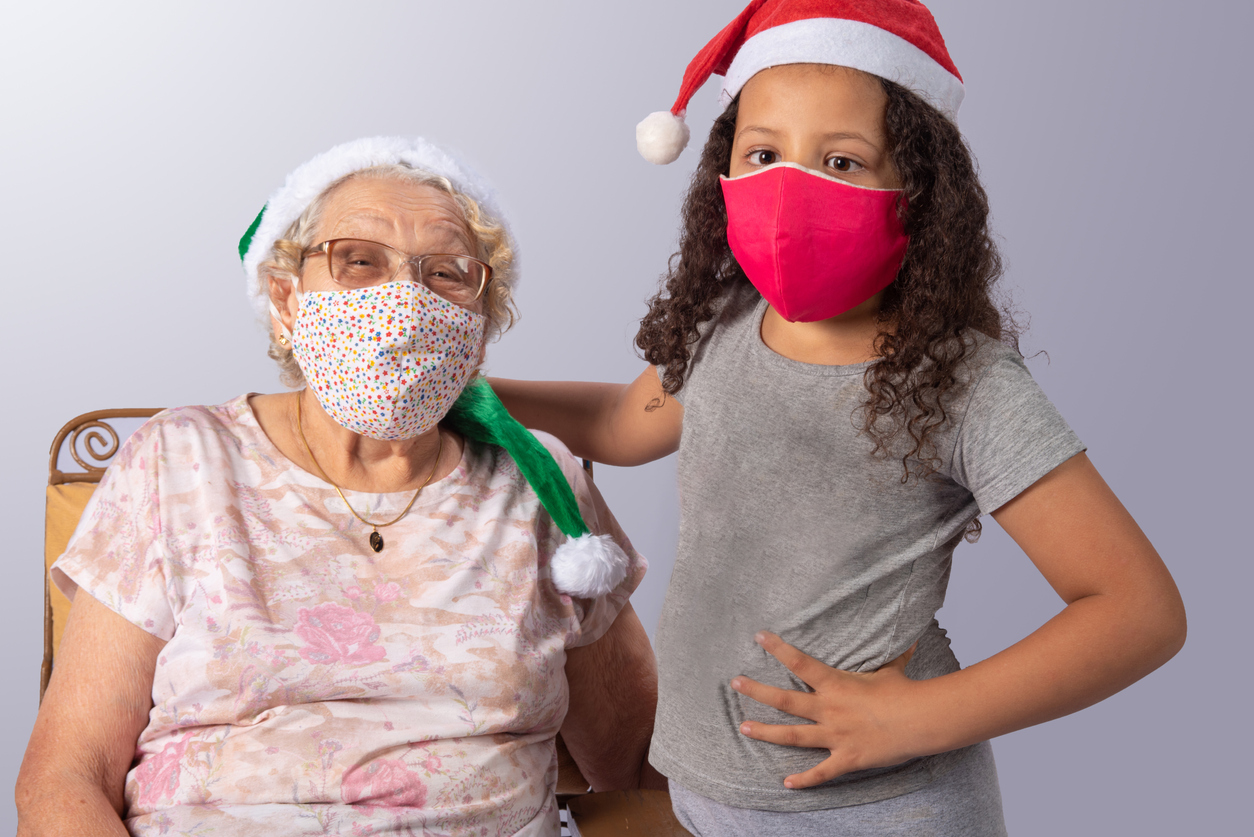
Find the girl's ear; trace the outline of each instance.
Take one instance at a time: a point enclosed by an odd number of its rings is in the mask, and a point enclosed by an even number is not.
[[[290,340],[291,334],[299,307],[299,301],[296,285],[297,281],[295,277],[271,274],[267,276],[272,324],[276,341],[282,343],[280,337]]]

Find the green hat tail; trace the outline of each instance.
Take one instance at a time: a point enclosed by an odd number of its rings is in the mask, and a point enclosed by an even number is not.
[[[607,535],[593,535],[583,519],[573,492],[564,474],[548,450],[535,436],[511,416],[484,378],[476,378],[461,394],[445,419],[450,427],[470,439],[502,447],[509,453],[555,523],[570,539],[558,548],[550,563],[551,576],[560,591],[583,598],[599,597],[613,590],[626,576],[629,559],[619,546]]]

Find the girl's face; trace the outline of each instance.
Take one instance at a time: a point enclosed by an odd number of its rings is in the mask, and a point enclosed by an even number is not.
[[[900,182],[888,153],[884,116],[888,98],[878,80],[867,73],[832,65],[792,64],[765,69],[751,78],[741,90],[729,176],[735,177],[778,162],[792,162],[864,187],[900,188]]]

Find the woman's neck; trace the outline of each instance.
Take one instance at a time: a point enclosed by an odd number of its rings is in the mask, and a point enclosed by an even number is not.
[[[857,364],[878,358],[874,343],[884,326],[879,317],[882,292],[860,305],[833,318],[812,322],[788,322],[769,305],[761,323],[761,338],[765,345],[777,354],[799,362],[831,366]]]
[[[309,389],[293,393],[252,397],[251,404],[262,429],[279,450],[295,464],[312,474],[325,477],[342,489],[375,493],[385,493],[418,489],[430,477],[433,482],[450,474],[460,460],[463,443],[458,435],[444,431],[442,442],[438,426],[416,437],[395,441],[376,440],[347,430],[332,419]]]

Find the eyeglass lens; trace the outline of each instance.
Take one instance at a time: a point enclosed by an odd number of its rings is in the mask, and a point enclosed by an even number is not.
[[[333,281],[347,288],[362,288],[390,281],[397,277],[405,257],[391,248],[376,242],[353,239],[340,239],[331,243],[328,249],[328,263]],[[452,302],[468,303],[478,298],[485,280],[484,266],[474,259],[462,255],[423,255],[416,259],[418,278],[424,286]]]

